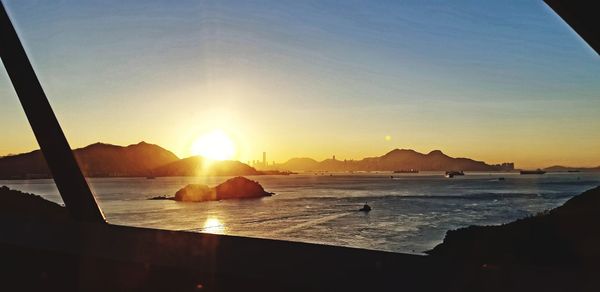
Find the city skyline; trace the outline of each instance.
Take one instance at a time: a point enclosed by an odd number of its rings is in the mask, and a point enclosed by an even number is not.
[[[556,166],[577,169],[596,168],[600,167],[600,165],[585,166],[577,165],[547,165],[532,167],[527,167],[511,161],[499,162],[493,162],[481,160],[474,157],[470,157],[466,156],[462,157],[449,154],[437,149],[427,152],[420,152],[412,149],[396,148],[384,153],[377,155],[354,158],[337,158],[334,154],[327,158],[320,159],[306,156],[298,156],[290,157],[281,161],[272,160],[269,162],[267,158],[267,152],[262,152],[262,159],[254,159],[246,161],[242,161],[237,159],[220,159],[214,160],[201,154],[193,154],[190,156],[179,156],[173,153],[178,159],[185,159],[193,157],[201,157],[208,160],[210,164],[215,161],[221,161],[232,160],[241,162],[260,170],[290,170],[285,168],[286,164],[296,159],[309,159],[319,163],[333,160],[350,164],[359,162],[373,158],[379,158],[384,157],[393,152],[398,151],[413,151],[422,155],[430,155],[437,152],[445,155],[453,159],[459,159],[464,158],[478,162],[482,162],[490,166],[497,167],[498,170],[505,171],[534,168],[540,169],[556,167]],[[107,143],[98,142],[84,147],[76,148],[72,150],[78,150],[95,145],[105,145],[121,147],[129,147],[143,145],[155,145],[161,147],[160,145],[149,143],[144,140],[136,144],[124,145],[118,145]],[[17,155],[30,154],[31,150],[23,153],[10,153],[5,156],[0,155],[0,158]],[[163,148],[163,149],[172,153],[169,149]],[[418,166],[415,170],[419,170]],[[38,151],[38,149],[32,151]]]

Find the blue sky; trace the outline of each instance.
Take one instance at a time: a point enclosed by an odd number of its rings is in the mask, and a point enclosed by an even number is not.
[[[411,148],[425,152],[439,148],[451,155],[471,157],[491,162],[514,161],[525,168],[553,164],[600,165],[600,58],[541,1],[178,1],[176,6],[169,1],[4,1],[30,56],[41,81],[73,147],[100,141],[126,145],[144,140],[165,146],[180,156],[188,156],[191,143],[201,134],[219,127],[236,139],[239,160],[258,159],[263,150],[278,162],[294,156],[357,158],[382,154],[393,148]],[[36,145],[5,72],[0,75],[0,131],[9,138],[0,143],[0,155],[35,149]]]

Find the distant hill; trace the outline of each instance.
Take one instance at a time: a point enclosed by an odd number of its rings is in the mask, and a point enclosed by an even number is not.
[[[99,143],[93,144],[83,148],[75,150],[75,155],[84,174],[91,176],[145,176],[150,171],[161,165],[178,160],[178,157],[171,152],[157,145],[140,142],[140,143],[124,147]]]
[[[453,170],[476,171],[487,171],[510,170],[514,168],[514,164],[510,163],[499,165],[489,165],[484,162],[466,158],[455,158],[448,156],[438,149],[425,154],[408,149],[395,149],[382,156],[365,158],[361,160],[342,160],[328,159],[320,162],[307,158],[295,158],[276,166],[279,169],[285,169],[295,171],[386,171],[413,169],[424,171],[440,171]]]
[[[311,158],[293,158],[282,164],[278,165],[278,168],[288,170],[313,170],[317,168],[319,164],[319,162]]]
[[[205,175],[228,176],[253,175],[260,175],[264,173],[238,161],[219,161],[208,163],[198,156],[181,159],[171,152],[157,145],[141,142],[127,147],[101,143],[96,143],[74,150],[74,154],[84,175],[88,177],[137,177],[160,176],[186,176]],[[28,153],[0,157],[0,179],[50,178],[51,176],[45,160],[40,150],[36,150]]]
[[[260,175],[262,173],[254,168],[238,161],[215,161],[208,164],[202,157],[196,156],[191,157],[175,161],[159,167],[152,171],[152,176],[185,176],[208,175],[225,175],[229,176],[252,175]]]
[[[600,166],[596,167],[588,168],[590,167],[570,167],[564,166],[557,165],[545,168],[544,167],[544,171],[551,172],[565,172],[572,171],[591,172],[600,172]]]
[[[123,176],[147,176],[151,171],[159,166],[179,160],[178,157],[171,152],[157,145],[141,142],[127,147],[100,143],[96,143],[85,147],[74,150],[74,154],[85,176],[92,177]],[[51,177],[50,173],[45,160],[40,150],[37,150],[27,153],[4,157],[0,158],[0,178],[4,179],[25,178],[36,178]]]

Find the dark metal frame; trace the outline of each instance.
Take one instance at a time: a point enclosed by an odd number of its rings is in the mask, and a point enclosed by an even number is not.
[[[577,34],[594,49],[597,54],[600,54],[600,19],[599,15],[600,11],[600,4],[598,1],[582,0],[543,0],[549,6],[569,25],[570,25]]]
[[[568,290],[589,290],[595,282],[589,282],[597,273],[597,264],[582,270],[568,266],[555,268],[514,265],[505,267],[434,257],[275,240],[130,227],[106,224],[28,220],[3,216],[0,222],[0,281],[4,290],[11,290],[102,291],[183,291],[187,290],[228,291],[398,291],[479,291],[488,290],[501,291]],[[62,131],[6,12],[0,2],[0,55],[21,102],[66,206],[73,218],[82,221],[104,223],[104,219],[78,166]]]
[[[6,11],[4,5],[0,3],[0,21],[1,37],[0,56],[25,112],[58,189],[67,209],[74,219],[81,221],[105,223],[104,217],[78,165],[71,149],[45,94]]]

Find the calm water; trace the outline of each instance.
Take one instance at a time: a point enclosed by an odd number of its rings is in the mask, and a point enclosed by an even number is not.
[[[574,195],[600,184],[600,174],[584,173],[564,173],[524,176],[517,174],[474,174],[448,179],[437,173],[405,174],[390,180],[390,173],[375,174],[346,174],[322,175],[306,174],[287,176],[264,176],[248,177],[260,182],[267,191],[276,192],[275,196],[260,199],[194,203],[185,203],[170,201],[150,201],[146,198],[159,195],[172,195],[180,188],[189,183],[206,183],[212,186],[224,181],[227,177],[190,178],[178,177],[149,180],[144,178],[94,178],[88,179],[109,222],[116,224],[188,231],[217,233],[320,243],[400,252],[419,253],[429,249],[442,241],[446,230],[475,224],[484,225],[504,223],[558,206]],[[52,201],[62,203],[52,180],[23,180],[19,181],[0,181],[0,185],[40,195]],[[366,201],[374,209],[368,215],[357,211]],[[505,176],[503,182],[497,179]]]

